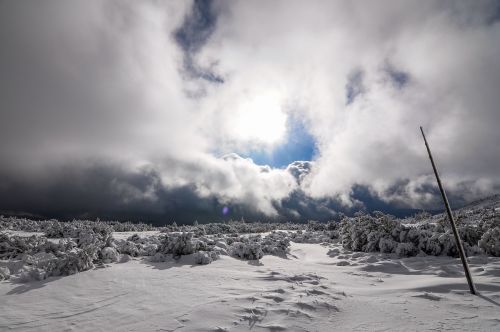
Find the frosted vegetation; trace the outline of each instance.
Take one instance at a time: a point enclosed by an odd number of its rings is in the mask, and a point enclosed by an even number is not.
[[[421,213],[411,218],[400,219],[378,212],[370,214],[359,213],[352,217],[344,217],[339,221],[324,223],[310,221],[306,224],[278,223],[257,223],[233,222],[178,226],[174,224],[163,227],[154,227],[150,225],[113,222],[74,220],[70,222],[62,222],[55,220],[34,220],[6,217],[0,217],[0,280],[12,279],[18,281],[42,280],[50,276],[64,276],[113,263],[125,262],[133,258],[157,264],[182,259],[194,265],[209,264],[224,255],[243,260],[259,260],[265,255],[273,255],[286,258],[290,250],[290,242],[322,244],[340,242],[345,250],[365,252],[377,252],[405,257],[429,255],[436,256],[444,255],[457,257],[458,253],[451,230],[445,216]],[[460,233],[467,255],[481,255],[500,256],[500,219],[496,210],[488,207],[480,207],[476,209],[461,209],[456,212]],[[117,236],[122,232],[132,232],[131,236]]]

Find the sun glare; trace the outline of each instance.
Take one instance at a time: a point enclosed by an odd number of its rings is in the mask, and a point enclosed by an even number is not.
[[[270,145],[276,144],[284,138],[286,131],[286,124],[287,116],[282,110],[280,99],[273,96],[258,96],[242,104],[236,111],[236,117],[233,126],[236,135],[240,140],[249,141],[257,141],[258,143]]]

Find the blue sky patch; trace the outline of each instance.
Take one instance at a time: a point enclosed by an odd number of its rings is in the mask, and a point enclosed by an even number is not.
[[[289,115],[287,122],[287,133],[283,143],[275,147],[271,152],[259,150],[260,151],[253,151],[247,154],[242,154],[243,156],[252,158],[255,163],[261,165],[267,165],[280,168],[285,167],[294,161],[301,160],[305,160],[309,161],[313,159],[317,152],[317,148],[315,140],[306,127],[302,119],[294,115]]]

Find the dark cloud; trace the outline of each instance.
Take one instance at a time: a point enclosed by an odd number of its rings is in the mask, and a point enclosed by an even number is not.
[[[285,199],[272,201],[277,214],[270,216],[257,209],[254,205],[243,202],[226,202],[215,195],[200,195],[198,188],[192,184],[170,187],[163,185],[160,172],[150,167],[131,170],[120,165],[108,163],[81,163],[77,165],[67,165],[52,169],[41,177],[16,178],[14,174],[0,174],[3,180],[0,189],[0,213],[8,215],[18,215],[39,218],[56,218],[69,221],[74,218],[131,221],[138,221],[160,225],[168,224],[175,221],[179,224],[192,224],[195,220],[201,223],[218,222],[226,220],[269,221],[304,221],[311,220],[328,221],[339,217],[339,212],[351,214],[361,209],[366,211],[383,210],[399,216],[415,213],[415,209],[395,206],[382,201],[372,194],[366,187],[356,186],[352,195],[358,202],[348,208],[338,200],[330,198],[314,199],[310,197],[300,189],[293,190]],[[294,162],[286,169],[299,180],[310,172],[311,162]],[[229,207],[229,214],[222,213],[224,207]]]
[[[195,56],[208,41],[216,27],[217,19],[217,13],[213,0],[195,0],[192,5],[191,10],[185,17],[183,23],[174,33],[175,40],[184,51],[184,70],[191,78],[195,78],[205,80],[212,83],[224,83],[224,79],[213,71],[211,68],[204,68],[197,64]]]
[[[213,5],[214,1],[210,0],[205,1],[199,0],[194,0],[190,13],[186,15],[182,24],[174,33],[175,39],[185,52],[190,53],[196,53],[204,46],[215,29],[217,21],[217,17]]]
[[[258,220],[265,218],[264,214],[244,206],[230,205],[230,213],[226,216],[222,216],[222,209],[225,205],[213,196],[201,197],[192,185],[186,185],[173,188],[166,187],[161,184],[160,175],[156,170],[148,168],[131,171],[118,165],[106,164],[92,164],[86,165],[58,167],[42,178],[16,179],[2,174],[3,181],[0,190],[0,213],[12,214],[16,212],[22,214],[26,211],[37,217],[67,219],[80,218],[142,221],[162,225],[174,222],[183,223],[219,221],[230,218],[237,219],[243,217]]]

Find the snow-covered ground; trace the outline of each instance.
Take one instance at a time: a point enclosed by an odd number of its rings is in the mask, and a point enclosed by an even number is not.
[[[118,240],[125,240],[129,238],[131,236],[135,234],[139,235],[142,238],[151,237],[149,236],[158,235],[161,233],[158,231],[145,231],[143,232],[113,232],[113,237]]]
[[[67,331],[279,331],[414,331],[433,330],[500,331],[500,258],[483,256],[470,257],[470,265],[480,296],[469,294],[459,259],[443,256],[433,256],[398,258],[393,254],[351,252],[336,243],[328,245],[292,243],[288,258],[266,255],[259,261],[242,261],[226,255],[208,265],[193,265],[189,256],[184,256],[179,260],[154,263],[145,258],[136,258],[124,263],[118,263],[64,277],[52,277],[23,284],[8,280],[0,283],[0,330]]]

